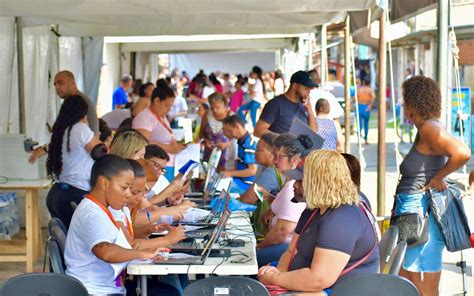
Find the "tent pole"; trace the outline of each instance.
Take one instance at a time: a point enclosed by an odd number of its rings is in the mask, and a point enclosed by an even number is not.
[[[385,185],[386,163],[386,146],[385,139],[386,117],[386,49],[385,30],[386,14],[383,12],[379,20],[379,87],[378,121],[378,145],[377,188],[377,216],[385,216]]]
[[[327,26],[328,25],[324,24],[321,27],[321,32],[320,36],[321,40],[321,49],[320,58],[321,56],[320,62],[321,60],[320,69],[320,73],[321,83],[324,88],[324,86],[327,80],[327,51]]]
[[[351,129],[350,114],[351,101],[350,92],[350,16],[348,15],[345,20],[344,37],[345,35],[344,42],[344,76],[345,98],[345,130],[345,153],[350,153],[350,133]]]
[[[26,111],[25,100],[24,77],[24,68],[23,45],[23,30],[24,26],[22,17],[15,17],[16,24],[17,56],[18,78],[18,86],[19,108],[19,123],[20,133],[22,134],[26,133]]]
[[[448,90],[448,54],[448,20],[449,4],[449,0],[438,0],[437,19],[437,39],[436,76],[441,92],[442,102],[441,121],[446,127],[447,123]]]

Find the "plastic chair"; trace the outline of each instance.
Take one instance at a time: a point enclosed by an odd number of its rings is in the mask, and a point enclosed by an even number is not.
[[[381,295],[388,296],[419,296],[418,290],[416,288],[411,282],[399,276],[386,274],[358,274],[360,275],[350,276],[343,279],[334,286],[332,290],[331,296],[345,296],[349,295],[354,296],[377,296]]]
[[[60,296],[68,295],[69,296],[88,296],[88,291],[82,283],[76,279],[70,276],[53,273],[29,273],[27,274],[23,274],[9,279],[3,286],[0,293],[1,296],[12,296],[21,295],[28,296],[37,295]]]
[[[393,251],[388,262],[382,271],[383,275],[384,274],[398,275],[402,265],[405,255],[407,248],[407,244],[405,241],[401,241],[396,247]]]
[[[384,233],[381,239],[379,244],[380,264],[380,270],[384,270],[386,264],[388,263],[392,253],[397,244],[399,234],[398,231],[398,227],[396,226],[390,226]]]
[[[58,274],[65,274],[65,267],[64,260],[57,242],[53,239],[49,239],[47,242],[47,253],[49,257],[50,266],[50,270],[55,273]]]
[[[54,217],[49,221],[48,226],[48,228],[50,236],[56,241],[60,249],[62,257],[63,256],[64,256],[65,247],[67,231],[66,228],[60,219]]]
[[[219,288],[228,289],[228,295],[233,296],[246,296],[250,295],[259,296],[269,296],[270,294],[263,284],[253,279],[240,276],[219,276],[215,277],[211,277],[195,281],[186,288],[182,296],[212,296],[216,294],[215,289]]]

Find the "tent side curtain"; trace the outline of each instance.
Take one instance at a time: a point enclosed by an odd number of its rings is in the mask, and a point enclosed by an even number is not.
[[[15,19],[12,17],[0,17],[0,39],[0,50],[2,53],[0,57],[0,133],[19,133],[19,121],[18,90],[17,53],[15,23]]]

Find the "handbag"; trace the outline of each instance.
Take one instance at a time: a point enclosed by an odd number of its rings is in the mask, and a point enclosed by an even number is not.
[[[431,188],[429,192],[431,196],[429,201],[429,205],[436,221],[439,226],[448,251],[453,252],[470,248],[471,246],[470,240],[471,232],[469,228],[467,219],[462,201],[460,200],[461,192],[455,185],[449,185],[447,189],[441,192]]]
[[[398,242],[406,241],[407,247],[412,248],[424,244],[428,241],[428,211],[424,216],[420,214],[416,213],[404,213],[400,215],[393,216],[390,221],[390,225],[396,225],[399,233]]]

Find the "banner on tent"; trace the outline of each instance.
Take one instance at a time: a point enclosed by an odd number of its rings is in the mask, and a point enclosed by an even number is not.
[[[451,104],[452,114],[452,120],[451,124],[452,128],[452,132],[456,137],[461,138],[461,121],[462,119],[463,142],[471,148],[471,152],[474,146],[472,142],[473,138],[472,133],[474,130],[472,125],[471,104],[471,91],[469,87],[462,87],[460,90],[459,99],[456,88],[452,88],[452,100]],[[462,110],[459,110],[459,100],[461,101]]]

